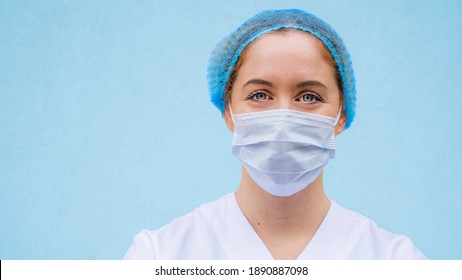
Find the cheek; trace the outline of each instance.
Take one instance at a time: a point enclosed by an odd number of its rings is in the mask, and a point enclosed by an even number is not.
[[[344,109],[342,103],[341,96],[340,92],[335,92],[330,94],[329,98],[326,103],[322,104],[320,108],[319,114],[320,114],[334,118],[338,118],[340,112],[340,118],[341,116],[342,118]]]

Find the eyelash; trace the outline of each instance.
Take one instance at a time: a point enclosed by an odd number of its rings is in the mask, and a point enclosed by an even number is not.
[[[246,97],[246,100],[249,100],[255,102],[262,102],[266,100],[269,98],[268,94],[266,92],[260,91],[255,91],[257,92],[253,92]],[[261,100],[253,99],[259,94],[264,94],[266,98],[265,99],[265,100]]]
[[[255,91],[257,92],[253,92],[246,97],[246,100],[249,100],[255,102],[262,102],[270,98],[268,94],[268,93],[261,91]],[[303,97],[308,95],[313,97],[315,100],[316,101],[310,102],[305,102],[303,103],[312,104],[318,102],[324,102],[323,98],[315,92],[314,92],[309,91],[305,92],[297,98],[297,100],[301,100]],[[258,94],[264,94],[266,98],[264,100],[260,100],[254,99]]]
[[[307,91],[308,92],[304,92],[298,99],[299,100],[303,98],[305,96],[310,96],[314,98],[315,100],[312,102],[306,102],[304,103],[311,104],[318,102],[324,102],[323,98],[315,92]]]

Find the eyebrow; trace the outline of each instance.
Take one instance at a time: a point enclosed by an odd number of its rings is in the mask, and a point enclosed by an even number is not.
[[[313,86],[313,85],[317,86],[321,86],[325,88],[327,88],[324,84],[318,81],[312,80],[307,80],[309,81],[304,81],[298,84],[297,83],[297,88],[301,88],[307,86]]]
[[[271,87],[274,85],[270,82],[265,80],[259,79],[252,79],[248,81],[243,85],[242,89],[243,88],[247,86],[247,85],[254,84],[266,85],[267,86]]]

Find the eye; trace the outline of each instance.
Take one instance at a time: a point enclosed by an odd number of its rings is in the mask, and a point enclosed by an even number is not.
[[[298,98],[299,101],[305,103],[312,104],[320,101],[322,102],[323,100],[319,95],[313,92],[305,92],[303,95]]]
[[[268,94],[267,94],[264,92],[258,91],[260,92],[255,92],[251,94],[246,98],[249,100],[255,101],[257,102],[261,102],[269,99]]]

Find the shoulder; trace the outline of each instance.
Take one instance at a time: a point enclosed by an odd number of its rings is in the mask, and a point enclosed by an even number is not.
[[[364,216],[356,212],[347,209],[332,201],[333,213],[334,217],[341,227],[346,239],[344,243],[347,248],[349,259],[427,259],[408,237],[404,235],[392,233],[379,227],[375,222]]]
[[[228,203],[231,193],[217,200],[202,205],[186,215],[179,217],[157,230],[143,230],[136,235],[131,246],[123,259],[199,259],[210,258],[208,248],[212,246],[215,238],[213,226],[218,220],[222,219]]]

